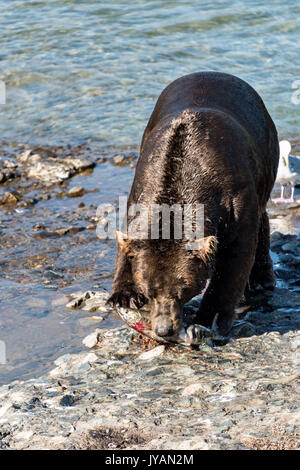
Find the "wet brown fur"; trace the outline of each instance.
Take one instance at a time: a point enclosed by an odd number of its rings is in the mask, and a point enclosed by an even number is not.
[[[219,314],[218,327],[224,335],[231,327],[234,316],[234,309],[242,296],[248,283],[269,288],[274,286],[275,279],[269,252],[269,225],[266,208],[276,175],[279,155],[276,129],[259,95],[245,82],[231,75],[212,72],[203,72],[184,76],[169,85],[160,96],[143,135],[139,158],[128,204],[141,203],[148,207],[154,204],[204,204],[205,212],[204,240],[198,250],[186,251],[186,240],[162,240],[130,240],[118,234],[119,247],[116,264],[116,273],[109,302],[116,305],[140,307],[147,299],[152,303],[152,328],[168,334],[178,329],[184,303],[203,289],[209,277],[210,281],[198,313],[198,322],[211,327],[215,314]],[[129,224],[135,217],[128,217]]]

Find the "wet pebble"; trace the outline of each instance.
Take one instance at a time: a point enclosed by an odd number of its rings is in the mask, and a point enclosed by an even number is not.
[[[14,162],[10,160],[5,160],[3,164],[5,168],[9,168],[12,169],[17,168],[18,165]]]
[[[61,407],[62,406],[72,406],[76,401],[75,397],[71,395],[66,395],[64,396],[63,396],[59,403]]]
[[[67,194],[70,197],[78,197],[82,196],[85,192],[84,188],[81,186],[75,186],[70,189]]]
[[[52,280],[53,279],[61,279],[65,276],[64,275],[51,270],[50,270],[46,272],[45,275],[47,278]]]
[[[292,253],[297,251],[297,246],[296,248],[295,243],[289,242],[284,244],[283,243],[282,247],[281,247],[284,252],[290,252]]]
[[[165,348],[164,344],[156,347],[155,348],[145,352],[139,355],[137,359],[142,361],[146,361],[151,360],[160,356],[164,354]]]
[[[92,348],[96,346],[99,340],[100,335],[100,331],[97,329],[92,333],[84,338],[82,341],[83,344],[88,348]]]
[[[0,199],[0,204],[3,205],[13,205],[17,204],[17,202],[21,199],[15,195],[9,192],[5,192],[4,196]]]
[[[54,364],[57,366],[59,366],[63,364],[67,363],[72,359],[72,355],[70,354],[66,354],[62,356],[61,356],[54,361]]]
[[[29,161],[29,157],[32,155],[33,151],[31,150],[27,150],[21,154],[17,155],[17,159],[22,163],[27,163]]]
[[[239,320],[234,323],[234,324],[230,333],[231,338],[232,337],[249,337],[255,334],[256,330],[255,326],[249,322],[243,320]]]
[[[119,165],[125,162],[125,158],[124,155],[117,155],[113,157],[113,162],[115,165]]]

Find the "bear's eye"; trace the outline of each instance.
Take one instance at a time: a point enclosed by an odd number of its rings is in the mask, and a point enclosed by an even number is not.
[[[179,277],[181,278],[178,278],[178,284],[181,289],[185,286],[185,282],[186,283],[184,278],[183,277]]]

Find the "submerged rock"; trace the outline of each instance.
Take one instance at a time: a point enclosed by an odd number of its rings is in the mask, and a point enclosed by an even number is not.
[[[123,155],[117,155],[113,157],[113,162],[115,165],[119,165],[125,162],[125,156]]]
[[[79,197],[83,195],[85,191],[83,187],[81,186],[75,186],[70,189],[67,194],[70,197]]]

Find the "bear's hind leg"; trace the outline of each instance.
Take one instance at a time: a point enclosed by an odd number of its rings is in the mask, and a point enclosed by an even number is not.
[[[273,290],[276,283],[276,279],[273,268],[273,263],[269,253],[270,249],[270,232],[268,215],[265,211],[261,217],[260,222],[256,252],[254,265],[253,265],[249,279],[249,287],[250,291],[255,290],[260,286],[264,289],[269,290]]]

